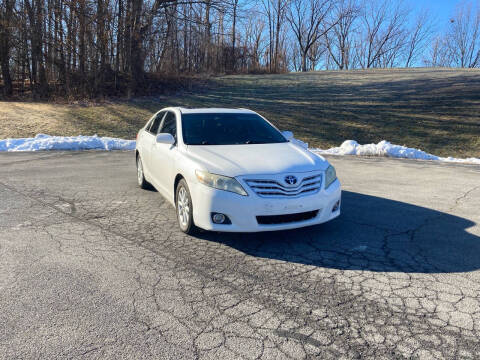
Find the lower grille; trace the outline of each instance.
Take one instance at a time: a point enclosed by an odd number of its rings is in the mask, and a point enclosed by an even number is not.
[[[315,218],[320,210],[315,210],[313,211],[292,214],[278,215],[256,216],[257,222],[262,225],[273,224],[280,224],[297,222],[309,220]]]

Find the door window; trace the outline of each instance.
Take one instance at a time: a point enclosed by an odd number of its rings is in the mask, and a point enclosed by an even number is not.
[[[165,117],[160,131],[158,132],[164,133],[168,133],[172,135],[175,139],[176,141],[177,137],[177,136],[176,115],[172,112],[167,112],[167,113]]]
[[[151,133],[155,135],[158,133],[158,130],[161,122],[165,114],[165,112],[162,112],[158,114],[153,121],[149,129],[147,130]]]
[[[144,128],[146,130],[144,131],[149,131],[150,128],[154,120],[152,117],[147,123]]]

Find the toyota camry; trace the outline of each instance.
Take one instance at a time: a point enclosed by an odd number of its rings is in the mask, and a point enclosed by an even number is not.
[[[256,112],[245,109],[200,108],[196,109],[172,107],[157,112],[138,133],[136,151],[137,178],[140,188],[152,186],[175,207],[179,226],[182,231],[191,234],[198,228],[224,232],[255,232],[290,229],[324,223],[340,215],[341,187],[334,168],[327,160],[298,144],[290,132],[281,132],[267,120]]]

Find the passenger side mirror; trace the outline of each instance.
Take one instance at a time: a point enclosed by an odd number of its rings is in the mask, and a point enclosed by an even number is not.
[[[159,133],[156,137],[156,143],[173,145],[175,142],[175,138],[169,133]]]
[[[290,141],[291,140],[294,138],[293,133],[290,131],[282,131],[282,135],[286,138],[286,140]]]

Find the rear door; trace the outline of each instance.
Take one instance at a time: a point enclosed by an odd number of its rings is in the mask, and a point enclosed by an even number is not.
[[[155,180],[155,183],[159,186],[166,196],[173,198],[173,186],[175,174],[174,171],[175,158],[177,154],[177,141],[173,145],[165,144],[153,143],[151,153],[151,168],[152,176]],[[176,115],[173,111],[168,111],[163,120],[158,133],[169,133],[177,140],[177,122]]]

